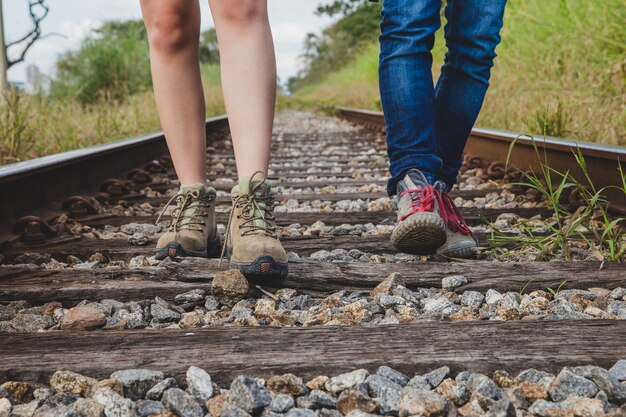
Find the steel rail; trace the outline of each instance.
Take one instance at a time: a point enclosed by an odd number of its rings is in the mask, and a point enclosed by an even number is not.
[[[168,152],[163,132],[155,132],[115,142],[57,154],[0,167],[0,235],[8,233],[14,221],[26,214],[31,215],[45,216],[66,198],[72,195],[93,193],[102,182],[111,178],[119,178],[130,170],[160,157]],[[227,127],[228,121],[225,115],[206,119],[207,134]]]
[[[537,170],[542,162],[547,163],[553,169],[560,172],[569,172],[580,184],[589,185],[584,173],[576,162],[575,153],[580,150],[585,159],[587,172],[594,187],[598,190],[604,189],[603,194],[608,200],[613,211],[626,214],[626,195],[622,190],[615,188],[623,185],[619,167],[620,161],[626,161],[626,148],[551,137],[532,138],[530,136],[490,129],[474,128],[465,149],[465,154],[476,155],[488,161],[505,161],[508,154],[508,161],[511,166],[524,170]],[[346,108],[339,108],[338,115],[347,120],[384,132],[385,122],[383,112]]]

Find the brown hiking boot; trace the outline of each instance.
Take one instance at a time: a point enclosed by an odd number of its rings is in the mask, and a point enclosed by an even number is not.
[[[425,255],[435,254],[438,248],[446,242],[446,229],[444,221],[439,213],[441,202],[439,191],[429,184],[425,176],[417,168],[409,171],[406,175],[397,185],[398,222],[391,235],[391,244],[400,251],[408,254]]]
[[[288,264],[286,253],[278,238],[273,210],[274,202],[274,195],[268,182],[264,179],[255,179],[255,175],[251,178],[243,178],[232,190],[231,195],[233,202],[233,206],[226,233],[224,250],[230,259],[230,269],[239,269],[246,277],[274,277],[283,278],[287,276]]]
[[[201,184],[181,186],[181,191],[167,203],[158,219],[157,223],[169,205],[176,199],[176,208],[172,214],[172,221],[167,232],[161,236],[157,244],[155,259],[161,260],[167,257],[173,258],[179,256],[210,257],[218,257],[220,249],[220,243],[215,220],[215,205],[216,193],[214,189]]]
[[[448,257],[461,258],[466,258],[473,257],[476,253],[477,243],[470,229],[462,215],[447,192],[445,184],[439,181],[434,186],[439,190],[441,198],[441,207],[440,209],[441,215],[446,225],[446,242],[437,250],[437,254]]]

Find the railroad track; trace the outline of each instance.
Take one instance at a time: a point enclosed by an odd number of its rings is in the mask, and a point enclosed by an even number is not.
[[[167,221],[154,225],[158,212],[179,187],[161,133],[0,169],[1,214],[0,237],[0,377],[0,415],[82,416],[231,416],[287,414],[291,417],[339,417],[344,414],[451,416],[580,415],[624,415],[626,399],[626,361],[626,332],[626,269],[619,263],[591,261],[593,254],[580,251],[578,261],[528,262],[522,257],[510,263],[496,260],[490,248],[490,221],[513,237],[517,217],[531,219],[539,230],[552,213],[535,194],[512,184],[500,160],[512,137],[475,130],[467,151],[474,156],[466,157],[459,187],[452,193],[482,245],[478,259],[467,261],[409,256],[395,252],[387,242],[395,220],[392,201],[384,193],[387,163],[380,114],[343,109],[339,115],[358,125],[307,113],[286,112],[278,115],[269,175],[279,194],[276,212],[283,244],[290,253],[289,277],[283,281],[252,282],[233,299],[222,299],[212,281],[232,285],[217,259],[153,260],[153,246]],[[218,188],[217,217],[223,231],[230,205],[228,193],[236,176],[226,119],[207,120],[209,180]],[[590,147],[583,150],[605,165],[616,162],[623,153]],[[550,141],[550,155],[571,153],[565,142]],[[530,166],[527,152],[512,154],[519,166]],[[619,195],[610,202],[615,211],[622,208]],[[255,382],[242,376],[265,379]]]

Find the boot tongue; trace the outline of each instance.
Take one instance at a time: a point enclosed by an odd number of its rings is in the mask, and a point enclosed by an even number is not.
[[[195,183],[197,184],[193,184],[181,185],[180,190],[181,193],[186,194],[190,192],[198,191],[202,195],[205,191],[205,185],[201,183]]]
[[[245,195],[252,195],[253,190],[256,197],[265,197],[272,194],[271,185],[266,181],[259,180],[247,178],[241,178],[239,184],[234,187],[231,192],[232,195],[240,194]],[[257,199],[256,202],[260,209],[255,209],[254,217],[260,219],[255,221],[255,225],[259,227],[266,228],[266,223],[261,219],[265,218],[265,213],[266,203],[260,199]]]
[[[181,185],[180,189],[180,193],[184,195],[182,198],[192,192],[197,192],[199,197],[201,197],[208,193],[210,189],[207,188],[204,184],[200,183],[195,184]],[[197,205],[192,203],[188,205],[180,214],[181,218],[181,224],[185,224],[189,222],[196,214],[198,208]]]
[[[233,192],[237,191],[239,193],[246,195],[251,195],[253,189],[255,195],[261,197],[268,196],[271,192],[271,185],[267,181],[263,182],[262,180],[253,180],[250,178],[241,178],[238,185],[233,188]]]
[[[410,190],[421,189],[429,185],[429,182],[425,175],[420,171],[416,169],[411,169],[413,170],[408,171],[404,178],[398,183],[398,187],[400,191]]]

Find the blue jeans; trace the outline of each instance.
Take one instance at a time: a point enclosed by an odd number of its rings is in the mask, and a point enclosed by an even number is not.
[[[440,18],[441,0],[384,0],[381,25],[379,77],[381,97],[387,128],[387,144],[392,178],[388,182],[388,195],[396,194],[396,185],[410,169],[417,168],[432,182],[442,180],[450,187],[455,184],[465,145],[482,105],[487,90],[496,47],[499,43],[506,0],[448,0],[445,12],[447,23],[444,29],[447,51],[439,80],[433,86],[431,50],[434,44],[435,33],[441,25]]]

